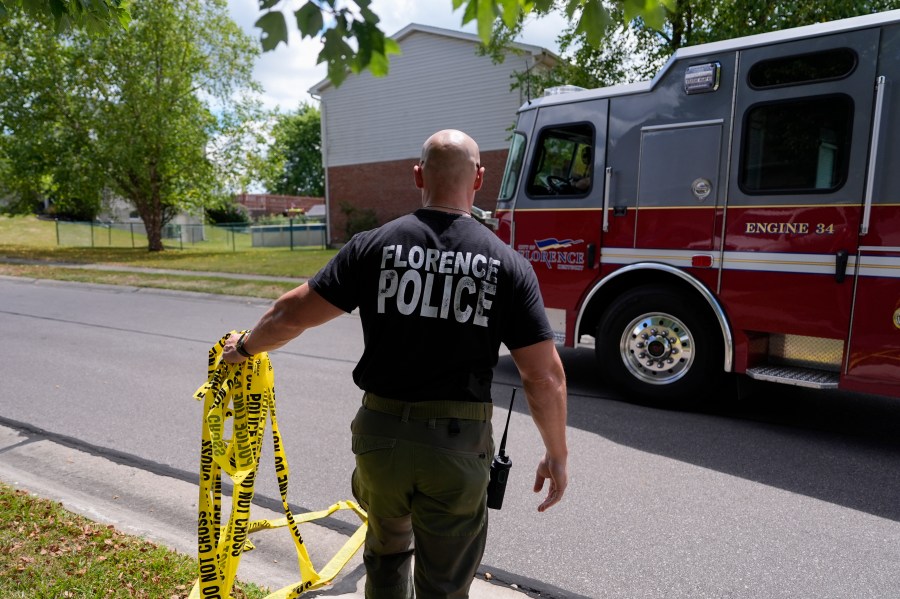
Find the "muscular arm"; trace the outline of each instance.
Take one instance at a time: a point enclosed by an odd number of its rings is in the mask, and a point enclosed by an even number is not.
[[[282,295],[261,318],[244,342],[244,349],[253,354],[270,351],[281,347],[308,329],[322,324],[344,313],[341,309],[328,302],[305,283]],[[233,336],[226,342],[223,352],[223,357],[227,362],[236,363],[246,359],[234,349],[237,337]]]
[[[510,351],[520,373],[530,411],[543,440],[546,450],[545,456],[538,465],[534,487],[534,492],[539,492],[547,479],[550,483],[547,496],[537,509],[542,512],[561,500],[567,485],[567,463],[568,451],[566,439],[566,379],[561,360],[551,339],[533,345]]]

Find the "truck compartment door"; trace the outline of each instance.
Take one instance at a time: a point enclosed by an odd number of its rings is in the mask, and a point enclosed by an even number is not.
[[[723,125],[721,121],[672,125],[650,126],[642,128],[637,198],[636,247],[703,250],[712,250],[716,211],[720,196],[719,185],[720,153]]]

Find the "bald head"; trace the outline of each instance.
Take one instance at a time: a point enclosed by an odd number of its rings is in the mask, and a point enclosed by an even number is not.
[[[435,176],[451,176],[455,177],[467,174],[473,175],[479,162],[479,149],[474,140],[463,132],[456,130],[442,130],[432,135],[423,145],[421,161],[426,170],[432,170]]]
[[[416,185],[423,189],[423,205],[452,202],[455,207],[462,207],[467,203],[466,209],[470,208],[476,190],[481,187],[483,169],[480,165],[480,156],[477,144],[471,137],[460,131],[449,129],[434,133],[423,145],[420,164],[416,168]]]

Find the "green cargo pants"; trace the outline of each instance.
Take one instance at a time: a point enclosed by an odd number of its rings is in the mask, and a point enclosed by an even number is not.
[[[366,599],[412,599],[411,559],[415,552],[414,585],[416,599],[465,599],[483,555],[487,533],[486,491],[493,452],[490,404],[462,402],[432,402],[410,403],[383,398],[367,393],[351,427],[356,466],[352,478],[352,491],[359,503],[368,511],[369,521],[363,556],[367,574],[365,593]]]

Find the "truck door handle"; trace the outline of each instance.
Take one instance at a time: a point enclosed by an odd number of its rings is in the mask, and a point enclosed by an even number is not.
[[[602,232],[608,232],[609,228],[609,216],[608,212],[610,203],[610,192],[613,173],[612,167],[605,167],[604,188],[602,221]]]
[[[835,269],[835,279],[838,284],[842,283],[845,279],[849,254],[847,250],[840,250],[836,252]]]
[[[876,80],[876,96],[869,155],[869,165],[866,178],[866,184],[864,197],[863,212],[860,228],[860,235],[865,236],[869,231],[875,184],[876,166],[878,162],[878,156],[880,133],[882,123],[886,81],[885,76],[878,76]]]
[[[587,247],[587,264],[590,269],[593,269],[594,267],[596,256],[596,244],[590,243]]]

